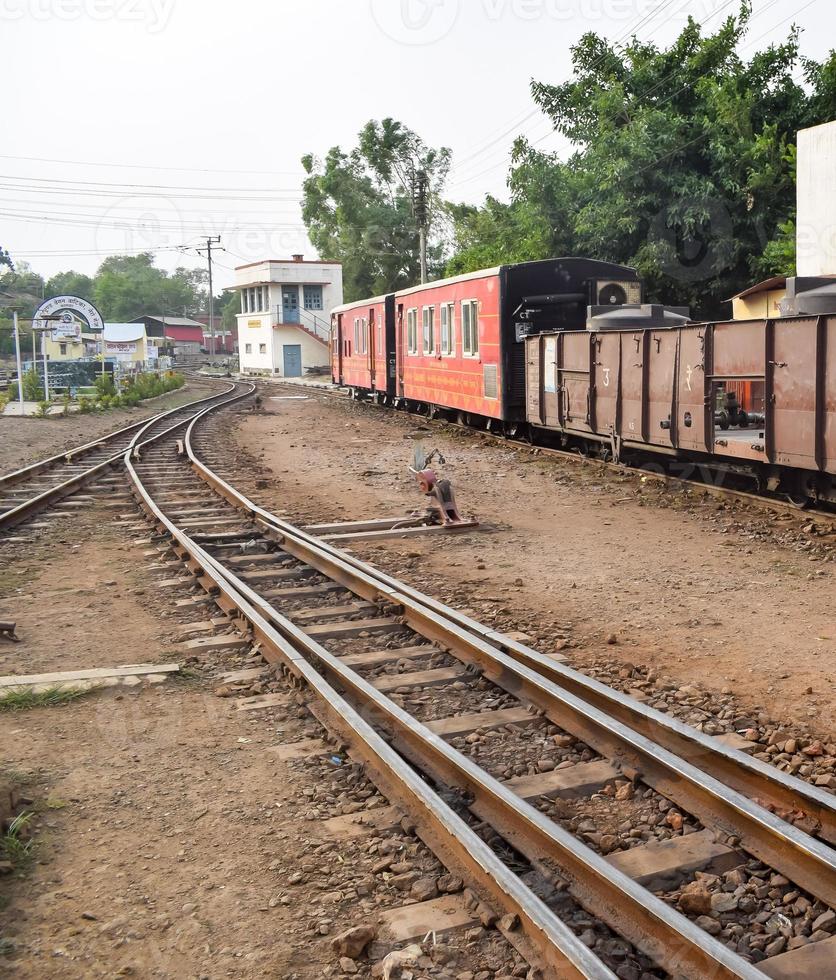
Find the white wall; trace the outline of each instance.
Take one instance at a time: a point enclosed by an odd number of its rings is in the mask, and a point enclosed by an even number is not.
[[[241,372],[258,372],[273,373],[272,344],[272,316],[268,313],[263,314],[241,314],[237,316],[239,340],[239,360]],[[266,344],[266,354],[260,354],[259,350],[260,344]],[[251,345],[251,353],[247,353],[247,344]]]
[[[798,131],[797,184],[797,274],[811,276],[836,274],[836,121]]]

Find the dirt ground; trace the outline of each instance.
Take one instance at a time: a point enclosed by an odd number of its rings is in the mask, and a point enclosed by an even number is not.
[[[51,416],[47,418],[0,416],[0,473],[5,473],[91,441],[99,437],[199,397],[207,390],[206,386],[191,381],[179,389],[143,403],[134,408],[114,409],[98,414],[72,414],[67,417]]]
[[[98,503],[42,530],[25,529],[0,546],[0,620],[14,620],[21,643],[0,640],[0,675],[143,663],[181,663],[184,671],[161,684],[96,691],[66,705],[0,712],[0,821],[11,789],[21,798],[18,811],[31,814],[33,857],[7,874],[0,855],[0,976],[70,980],[103,977],[305,980],[316,977],[369,977],[370,965],[386,955],[389,945],[372,943],[371,954],[343,968],[330,940],[349,927],[378,923],[380,912],[407,902],[388,869],[395,862],[434,879],[444,870],[414,837],[395,828],[382,834],[329,835],[322,820],[387,804],[349,761],[330,754],[284,762],[277,750],[322,732],[290,690],[282,707],[247,715],[234,709],[235,700],[216,696],[219,672],[263,662],[247,651],[194,655],[180,646],[187,624],[207,619],[206,607],[184,610],[174,604],[183,592],[160,593],[155,586],[173,571],[154,567],[137,532],[116,523],[131,507],[109,509]],[[447,980],[467,970],[487,980],[508,976],[522,962],[496,932],[479,929],[440,940],[427,960],[433,978]]]
[[[830,736],[836,717],[836,595],[835,534],[823,535],[800,515],[765,515],[759,507],[663,489],[633,473],[621,474],[593,465],[564,461],[448,427],[424,433],[424,447],[441,449],[447,461],[439,470],[452,479],[461,512],[485,522],[486,530],[452,537],[397,538],[373,545],[351,545],[356,552],[460,608],[471,608],[506,629],[526,629],[582,667],[606,658],[650,665],[682,683],[700,682],[709,690],[732,692],[743,705]],[[237,441],[274,475],[259,481],[257,495],[298,522],[353,520],[404,514],[424,505],[408,472],[417,420],[329,394],[265,388],[264,414],[247,417],[238,430]]]

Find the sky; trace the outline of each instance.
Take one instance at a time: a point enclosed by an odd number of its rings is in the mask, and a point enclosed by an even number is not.
[[[7,87],[0,144],[0,244],[46,277],[69,268],[92,274],[107,255],[153,251],[161,268],[206,266],[194,249],[202,236],[220,235],[223,251],[216,253],[215,274],[218,288],[233,284],[235,265],[299,253],[315,258],[301,219],[302,155],[323,156],[334,144],[349,148],[368,119],[397,118],[416,131],[428,145],[451,147],[454,157],[446,197],[478,204],[487,192],[507,199],[508,152],[515,137],[524,134],[542,150],[566,151],[566,144],[532,103],[530,80],[558,83],[571,77],[571,44],[590,29],[614,42],[634,35],[663,46],[675,38],[691,15],[711,31],[740,4],[737,0],[233,0],[0,0],[0,49]],[[802,27],[802,54],[823,59],[836,36],[836,7],[831,0],[754,0],[754,13],[742,56],[785,38],[793,22]]]

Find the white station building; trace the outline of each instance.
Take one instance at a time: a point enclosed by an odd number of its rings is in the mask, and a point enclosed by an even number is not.
[[[240,294],[241,312],[237,315],[240,369],[243,374],[291,377],[300,377],[310,368],[327,368],[330,362],[330,310],[343,302],[342,267],[340,263],[304,260],[303,255],[294,255],[290,260],[264,260],[237,267],[235,288]]]

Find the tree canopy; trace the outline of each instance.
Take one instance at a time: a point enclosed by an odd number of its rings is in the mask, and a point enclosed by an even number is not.
[[[389,118],[369,122],[359,134],[357,146],[346,152],[335,145],[322,161],[309,154],[301,161],[308,176],[303,183],[303,218],[310,238],[322,258],[342,262],[344,290],[346,301],[398,289],[419,282],[420,272],[417,223],[413,214],[412,187],[414,175],[423,170],[429,182],[429,229],[428,268],[433,276],[443,271],[444,253],[440,235],[441,195],[450,164],[450,150],[429,148],[408,126]]]
[[[462,272],[500,262],[576,254],[637,266],[651,298],[690,305],[696,314],[707,316],[728,313],[721,301],[763,275],[794,272],[795,144],[796,130],[830,120],[836,115],[836,53],[820,65],[799,56],[798,31],[793,28],[786,41],[743,59],[740,53],[752,7],[744,2],[738,15],[729,17],[714,34],[705,35],[693,18],[668,49],[634,39],[624,45],[611,44],[594,33],[585,34],[572,49],[573,78],[562,84],[531,83],[534,99],[572,149],[568,157],[542,152],[523,138],[515,142],[509,179],[511,201],[507,205],[490,197],[480,208],[454,207],[455,249],[447,271]]]

